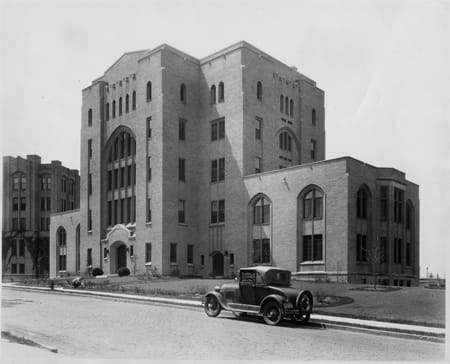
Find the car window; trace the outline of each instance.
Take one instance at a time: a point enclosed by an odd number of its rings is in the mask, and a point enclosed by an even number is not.
[[[264,281],[263,277],[260,272],[256,272],[256,285],[264,285]]]
[[[267,272],[266,277],[267,284],[271,285],[288,286],[290,285],[290,275],[291,275],[289,271],[276,271],[275,270]]]
[[[240,284],[243,285],[254,285],[256,281],[256,272],[254,271],[252,272],[241,272],[240,275]]]

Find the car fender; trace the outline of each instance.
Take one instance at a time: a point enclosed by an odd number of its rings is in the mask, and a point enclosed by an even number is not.
[[[299,302],[300,296],[304,293],[308,294],[310,296],[311,302],[311,307],[313,307],[313,296],[310,291],[306,290],[303,290],[299,292],[296,299],[296,307],[299,307]]]
[[[227,305],[223,295],[219,292],[215,291],[211,291],[207,293],[204,295],[205,299],[203,302],[204,305],[207,296],[215,296],[222,307],[224,309],[230,309],[228,305]]]
[[[267,302],[271,300],[275,300],[280,306],[282,310],[284,310],[283,303],[285,300],[285,298],[279,295],[275,294],[271,294],[271,295],[266,296],[263,300],[260,305],[260,313],[264,312],[263,311],[263,308],[266,303]]]

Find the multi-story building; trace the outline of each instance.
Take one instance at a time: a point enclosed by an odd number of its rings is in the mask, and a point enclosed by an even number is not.
[[[414,283],[418,276],[418,187],[406,180],[403,173],[392,169],[376,168],[347,157],[325,162],[324,92],[311,79],[245,42],[241,42],[200,60],[166,45],[150,50],[126,53],[88,87],[83,91],[81,146],[80,234],[78,256],[68,260],[68,270],[76,270],[75,261],[81,262],[81,270],[94,266],[102,268],[106,274],[114,274],[120,266],[128,266],[133,273],[142,273],[151,268],[167,274],[231,276],[241,267],[256,264],[280,265],[309,278],[336,277],[349,281],[369,279],[375,270],[384,283]],[[50,274],[57,275],[60,270],[57,258]],[[55,253],[59,248],[56,240],[51,246]],[[406,220],[415,228],[407,229]],[[64,226],[64,219],[57,222]]]
[[[41,157],[34,155],[29,155],[25,158],[7,156],[3,157],[3,212],[2,245],[2,271],[4,276],[10,274],[44,276],[49,274],[49,248],[50,214],[79,208],[79,171],[63,167],[60,161],[53,161],[48,164],[41,163]]]

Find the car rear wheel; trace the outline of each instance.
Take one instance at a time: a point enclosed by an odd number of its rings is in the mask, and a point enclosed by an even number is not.
[[[213,295],[208,295],[206,298],[204,306],[205,313],[210,317],[215,317],[219,315],[221,311],[221,306],[217,298]]]
[[[309,321],[312,310],[313,303],[313,299],[310,293],[308,292],[303,292],[300,296],[298,305],[300,313],[296,315],[291,315],[291,320],[296,323],[298,324],[305,323]]]
[[[283,317],[281,308],[279,304],[273,301],[266,303],[263,308],[263,317],[266,324],[271,325],[277,325],[281,322],[282,318]]]

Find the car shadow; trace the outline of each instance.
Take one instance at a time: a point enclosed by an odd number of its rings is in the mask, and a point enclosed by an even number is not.
[[[318,330],[323,330],[327,329],[320,323],[316,322],[311,322],[299,324],[296,324],[289,319],[285,318],[277,327],[284,327],[290,329],[295,329]],[[264,321],[262,317],[258,315],[248,314],[242,316],[236,317],[230,311],[229,315],[225,315],[221,314],[218,318],[229,320],[234,320],[242,322],[246,322],[255,324],[259,324],[263,325],[268,326]]]

